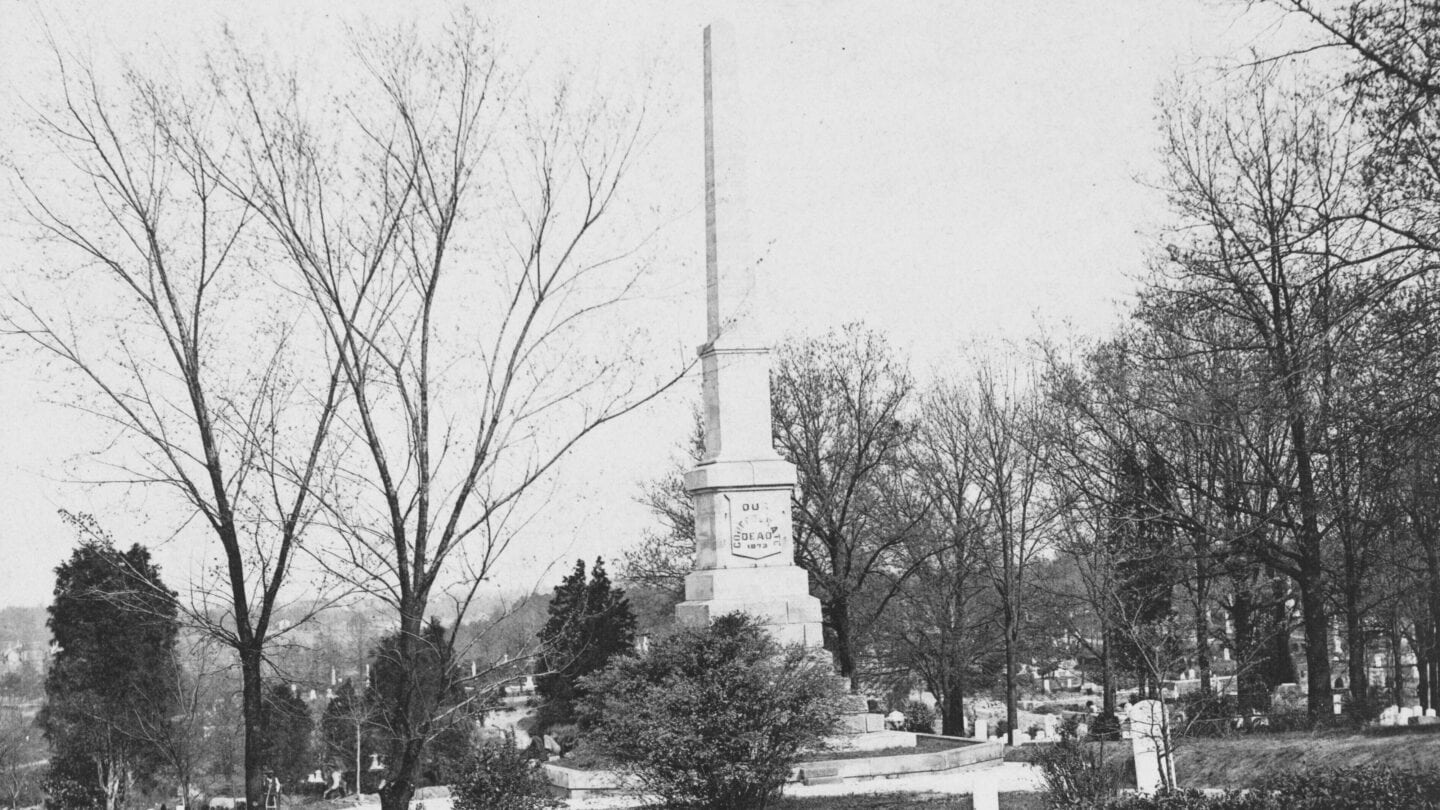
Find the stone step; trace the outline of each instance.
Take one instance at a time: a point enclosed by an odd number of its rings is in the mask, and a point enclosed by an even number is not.
[[[801,780],[805,785],[832,784],[843,782],[843,778],[839,774],[838,766],[822,764],[815,764],[807,766],[801,770],[800,776]]]

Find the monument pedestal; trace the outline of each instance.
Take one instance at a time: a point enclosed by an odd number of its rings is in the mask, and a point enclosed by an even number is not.
[[[796,480],[795,467],[775,453],[772,432],[769,335],[772,319],[764,317],[759,269],[764,258],[749,245],[743,124],[716,115],[717,108],[743,108],[737,78],[737,52],[729,26],[714,25],[704,32],[704,128],[706,239],[706,343],[699,351],[702,374],[705,451],[697,467],[685,476],[685,489],[693,497],[696,553],[693,571],[685,579],[685,599],[675,611],[682,626],[705,627],[724,614],[742,612],[755,617],[782,644],[802,646],[819,654],[823,647],[821,602],[810,594],[808,573],[796,565],[790,499]],[[865,698],[853,695],[841,724],[847,738],[884,731],[883,716],[870,713]]]
[[[686,475],[685,484],[695,501],[696,567],[685,579],[685,601],[676,607],[677,620],[684,626],[706,627],[717,617],[737,611],[756,617],[780,643],[819,648],[823,642],[820,601],[809,594],[808,573],[794,564],[790,495],[795,478],[794,467],[776,455],[767,444],[753,449],[759,458],[711,460]]]

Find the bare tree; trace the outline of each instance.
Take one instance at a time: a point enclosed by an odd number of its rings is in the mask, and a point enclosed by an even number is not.
[[[786,459],[796,465],[798,481],[793,497],[797,563],[809,572],[822,604],[825,624],[840,673],[858,687],[857,650],[867,628],[882,612],[904,577],[890,575],[901,546],[924,519],[923,504],[910,503],[902,481],[904,454],[914,428],[904,412],[914,385],[908,372],[880,335],[855,324],[823,337],[789,343],[782,347],[773,377],[772,409],[776,443]]]
[[[39,793],[39,772],[45,763],[43,746],[39,732],[17,713],[12,714],[7,712],[5,721],[0,727],[0,785],[10,810],[18,810],[23,806],[28,806]]]
[[[1414,246],[1372,215],[1381,203],[1360,193],[1363,150],[1346,109],[1329,108],[1318,96],[1275,88],[1272,73],[1259,73],[1229,98],[1208,104],[1186,100],[1168,108],[1164,116],[1170,197],[1180,220],[1169,255],[1150,282],[1144,298],[1150,324],[1179,336],[1187,351],[1224,354],[1249,375],[1284,432],[1282,464],[1265,470],[1278,501],[1272,531],[1250,548],[1269,565],[1293,578],[1299,590],[1306,645],[1310,713],[1316,717],[1330,713],[1329,605],[1333,589],[1324,549],[1342,511],[1327,486],[1329,438],[1336,428],[1337,373],[1355,344],[1350,340],[1379,303],[1422,269],[1410,261]]]
[[[1018,716],[1017,694],[1018,654],[1021,631],[1025,624],[1027,573],[1053,543],[1065,506],[1056,496],[1061,492],[1049,483],[1052,451],[1045,439],[1039,393],[1021,369],[983,365],[976,374],[976,414],[969,440],[973,446],[975,483],[987,532],[985,553],[981,557],[982,567],[1000,601],[1002,632],[1005,649],[1005,686],[1009,743],[1013,746]]]
[[[673,370],[647,382],[618,330],[596,341],[614,306],[627,299],[644,268],[632,245],[608,250],[600,237],[642,143],[638,118],[612,125],[605,111],[582,109],[563,88],[542,111],[524,108],[503,76],[491,43],[476,23],[460,18],[437,47],[403,34],[357,45],[374,102],[351,106],[336,120],[308,121],[293,90],[274,97],[247,67],[222,77],[222,92],[251,122],[222,181],[288,253],[329,342],[347,398],[340,426],[348,453],[343,475],[322,497],[327,522],[339,539],[337,553],[325,559],[330,570],[388,604],[399,623],[394,656],[418,663],[428,649],[421,630],[436,601],[453,613],[452,639],[477,591],[531,514],[543,478],[583,437],[654,398],[684,373]],[[444,693],[411,678],[397,690],[389,720],[392,741],[381,804],[389,810],[408,806],[425,747],[444,708]]]
[[[985,599],[987,587],[980,558],[986,553],[986,516],[978,492],[976,446],[973,442],[977,414],[971,390],[953,381],[942,381],[922,395],[915,440],[908,464],[929,506],[929,518],[903,550],[903,569],[911,572],[885,619],[883,635],[892,640],[890,654],[921,674],[940,706],[943,734],[965,736],[965,695],[985,685],[985,679],[975,677],[992,659],[997,619],[995,601]]]
[[[68,161],[70,172],[60,179],[33,177],[22,167],[15,173],[35,223],[58,248],[56,273],[11,291],[0,317],[5,334],[21,337],[70,368],[94,395],[75,404],[115,430],[95,437],[96,446],[111,451],[111,484],[168,490],[206,530],[221,558],[218,583],[193,588],[187,616],[236,650],[243,674],[248,796],[258,803],[263,775],[254,757],[261,707],[261,673],[265,652],[276,631],[272,619],[316,508],[309,489],[327,468],[326,437],[342,393],[338,367],[317,370],[294,360],[298,352],[317,347],[299,324],[285,319],[283,286],[261,244],[251,238],[252,215],[225,192],[212,159],[175,136],[168,123],[177,111],[151,83],[131,73],[111,98],[92,68],[65,57],[55,46],[62,96],[37,123],[48,144]]]

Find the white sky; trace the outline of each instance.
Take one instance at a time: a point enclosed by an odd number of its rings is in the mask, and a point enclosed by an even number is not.
[[[1164,199],[1137,180],[1155,174],[1157,143],[1153,99],[1163,83],[1180,72],[1204,80],[1254,49],[1273,50],[1274,19],[1239,2],[1142,0],[1077,3],[1000,1],[959,3],[831,2],[764,3],[576,2],[502,5],[492,13],[507,50],[546,71],[562,65],[591,76],[602,91],[636,96],[645,82],[660,131],[646,160],[665,180],[652,191],[689,207],[662,232],[677,259],[666,280],[683,293],[658,331],[690,347],[703,341],[703,221],[701,217],[701,27],[721,13],[734,24],[741,49],[745,111],[731,111],[747,130],[752,234],[769,252],[771,308],[783,331],[814,332],[859,319],[888,334],[922,373],[945,364],[968,340],[1022,340],[1044,327],[1094,333],[1114,322],[1164,218]],[[39,22],[47,18],[60,39],[97,54],[128,52],[141,67],[159,60],[191,65],[225,23],[283,63],[322,73],[341,64],[346,25],[446,15],[445,3],[339,2],[68,2],[62,17],[39,3],[0,1],[0,125],[21,126],[26,102],[55,91]],[[57,369],[0,346],[0,604],[45,604],[56,567],[75,540],[55,515],[58,508],[94,512],[126,542],[157,543],[183,520],[167,494],[139,498],[66,482],[84,471],[103,440],[75,414],[47,401],[64,397]],[[594,440],[573,458],[556,485],[556,506],[501,569],[507,585],[552,584],[569,565],[536,573],[557,558],[614,556],[647,525],[648,514],[632,502],[640,482],[661,473],[689,428],[695,386]],[[30,256],[6,185],[0,185],[0,282]],[[168,543],[160,556],[173,585],[206,554],[204,534],[187,531]]]

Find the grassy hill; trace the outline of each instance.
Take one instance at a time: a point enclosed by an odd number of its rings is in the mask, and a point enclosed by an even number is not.
[[[1297,732],[1280,734],[1267,734],[1231,739],[1181,739],[1176,748],[1176,771],[1181,784],[1194,787],[1235,788],[1251,786],[1264,776],[1286,772],[1301,772],[1359,766],[1384,766],[1402,770],[1433,770],[1440,761],[1440,725],[1399,729],[1386,733]]]

